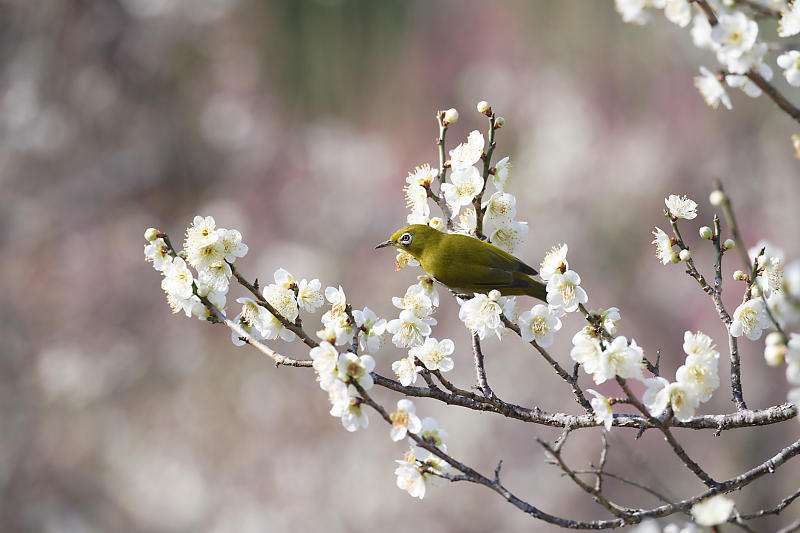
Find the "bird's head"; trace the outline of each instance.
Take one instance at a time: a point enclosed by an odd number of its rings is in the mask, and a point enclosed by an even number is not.
[[[393,246],[410,254],[418,260],[427,246],[433,244],[441,236],[441,232],[427,225],[419,224],[413,224],[401,228],[394,232],[388,240],[377,245],[376,249],[389,246]]]

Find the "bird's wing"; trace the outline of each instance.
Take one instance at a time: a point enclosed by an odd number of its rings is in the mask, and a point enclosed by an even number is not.
[[[487,243],[488,246],[482,247],[482,251],[485,255],[485,263],[492,266],[492,267],[530,275],[536,275],[539,273],[532,267],[531,267],[514,256],[495,246]]]

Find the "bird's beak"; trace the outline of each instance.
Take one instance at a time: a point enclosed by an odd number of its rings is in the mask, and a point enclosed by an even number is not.
[[[387,240],[387,241],[381,243],[376,246],[375,249],[377,249],[389,246],[393,246],[397,244],[396,242],[391,240]]]

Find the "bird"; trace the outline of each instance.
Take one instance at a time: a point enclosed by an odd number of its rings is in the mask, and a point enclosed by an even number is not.
[[[434,279],[458,294],[488,293],[493,290],[499,291],[501,295],[527,295],[546,302],[546,284],[531,277],[538,274],[536,270],[516,257],[489,243],[468,235],[444,233],[425,224],[411,224],[403,227],[394,232],[388,240],[377,245],[376,249],[392,246],[406,252],[418,260],[425,272]]]

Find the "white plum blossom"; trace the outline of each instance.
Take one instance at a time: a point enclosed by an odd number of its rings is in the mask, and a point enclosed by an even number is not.
[[[402,310],[398,318],[389,321],[386,326],[386,331],[393,335],[392,342],[398,347],[405,348],[419,345],[423,342],[423,338],[428,336],[431,332],[431,326],[436,324],[436,320],[431,317],[421,318],[417,316],[411,311],[407,310]]]
[[[198,296],[193,295],[188,298],[184,298],[171,294],[167,294],[167,301],[173,313],[184,312],[186,317],[196,316],[201,319],[204,319],[209,316],[209,311],[200,300]]]
[[[237,302],[243,304],[241,312],[232,320],[241,326],[252,340],[263,340],[263,335],[259,332],[262,328],[256,324],[263,321],[266,310],[260,307],[252,298],[237,298]],[[240,338],[240,334],[232,330],[231,334],[233,344],[237,346],[242,346],[247,343]]]
[[[460,213],[455,223],[455,232],[470,235],[475,232],[477,225],[477,218],[475,210],[473,207],[468,207]]]
[[[354,432],[360,428],[367,428],[369,422],[361,400],[353,396],[350,396],[349,403],[342,412],[341,417],[342,424],[345,429],[350,432]]]
[[[781,11],[781,15],[778,27],[778,35],[781,37],[788,37],[800,33],[800,3],[793,2],[791,6]]]
[[[163,272],[164,276],[162,280],[161,287],[167,294],[178,299],[189,299],[193,294],[192,285],[194,281],[191,271],[186,265],[185,261],[179,257],[175,257],[165,263]]]
[[[797,87],[800,87],[800,51],[792,50],[780,55],[777,59],[777,63],[784,71],[784,75],[790,85]]]
[[[730,334],[735,337],[739,337],[744,335],[751,340],[756,340],[761,337],[763,329],[770,327],[770,322],[763,301],[758,298],[754,298],[738,306],[734,312],[733,317],[733,321],[730,327]]]
[[[694,45],[699,48],[704,49],[714,49],[716,45],[711,39],[711,31],[712,27],[708,21],[707,17],[701,14],[698,14],[694,16],[692,23],[692,28],[690,31]]]
[[[319,279],[313,279],[309,281],[303,278],[298,284],[297,294],[296,298],[298,306],[302,309],[308,312],[314,312],[323,305],[324,301],[321,291],[321,284]]]
[[[270,284],[262,289],[262,294],[265,300],[272,305],[275,310],[284,318],[290,322],[294,322],[297,318],[298,314],[298,308],[294,293],[293,291],[277,284]],[[279,336],[286,341],[291,341],[295,339],[295,334],[283,326],[277,318],[268,313],[268,318],[261,333],[268,339],[274,339]]]
[[[621,320],[621,316],[618,307],[611,307],[605,310],[600,310],[598,313],[600,317],[603,328],[611,335],[615,335],[617,331],[617,323]]]
[[[626,337],[620,336],[615,338],[602,352],[598,357],[599,361],[598,367],[593,373],[593,378],[596,384],[600,384],[609,379],[613,379],[617,376],[623,378],[633,378],[642,380],[643,354],[642,347],[641,349],[632,338],[629,345]],[[584,368],[588,373],[587,365],[584,364]]]
[[[496,229],[503,226],[512,221],[516,215],[516,199],[512,194],[498,191],[491,196],[488,201],[486,201],[482,207],[484,211],[483,227],[485,228],[484,233],[490,234]]]
[[[155,270],[159,271],[163,271],[170,258],[169,250],[163,238],[159,238],[144,245],[144,249],[145,261],[152,262]]]
[[[776,247],[766,240],[760,240],[757,244],[748,250],[748,255],[751,261],[757,261],[759,272],[757,279],[758,285],[761,289],[766,297],[782,292],[784,283],[784,269],[783,265],[784,253],[781,249]],[[756,256],[763,248],[764,252],[758,257]]]
[[[688,353],[685,362],[676,372],[676,378],[677,382],[689,388],[698,398],[701,403],[709,400],[712,394],[719,386],[719,377],[718,370],[719,352],[713,348],[713,341],[706,335],[700,332],[693,334],[687,330],[685,334],[684,350]]]
[[[417,318],[427,318],[433,311],[433,304],[425,288],[418,284],[409,286],[403,298],[393,297],[392,302],[395,307],[402,310],[406,310],[412,312]]]
[[[415,363],[414,357],[409,355],[409,356],[392,363],[392,370],[398,378],[398,379],[403,386],[408,386],[416,382],[420,368]]]
[[[211,265],[206,269],[198,271],[198,280],[202,283],[207,285],[217,291],[223,292],[227,292],[229,287],[229,281],[232,274],[232,270],[229,263],[225,261],[220,261]]]
[[[554,274],[563,273],[569,269],[567,258],[568,248],[567,244],[560,244],[552,247],[550,251],[548,251],[541,263],[539,275],[545,281],[549,281]]]
[[[549,347],[554,342],[554,332],[559,330],[562,326],[561,321],[554,311],[544,304],[537,304],[531,309],[522,313],[519,319],[519,326],[522,339],[527,342],[536,341],[539,346],[544,347]]]
[[[651,20],[651,16],[647,9],[653,7],[663,7],[663,0],[615,0],[615,8],[622,18],[624,22],[642,25],[647,23]]]
[[[325,292],[326,299],[331,303],[331,309],[322,315],[321,320],[326,329],[316,333],[322,340],[334,340],[336,345],[342,345],[352,340],[353,331],[351,321],[347,314],[347,309],[346,296],[341,286],[338,289],[328,286]]]
[[[478,130],[473,130],[468,136],[467,142],[459,144],[457,147],[450,151],[450,164],[454,171],[463,170],[473,166],[481,159],[485,142],[483,135]]]
[[[583,288],[580,287],[581,279],[577,272],[568,270],[562,274],[558,273],[554,274],[549,280],[546,285],[547,297],[547,302],[550,307],[556,309],[562,309],[566,312],[572,312],[577,310],[580,304],[585,304],[588,300],[588,296]]]
[[[727,68],[729,73],[735,75],[744,75],[750,70],[754,70],[767,80],[771,79],[773,72],[771,68],[763,62],[764,58],[768,51],[768,47],[766,43],[758,42],[752,48],[735,58],[728,59]],[[728,79],[726,78],[729,85],[733,86]],[[759,95],[753,96],[748,92],[748,96],[755,97]],[[744,85],[740,83],[738,86]]]
[[[392,441],[399,441],[406,437],[407,433],[418,433],[422,428],[422,423],[420,419],[416,414],[415,410],[415,406],[412,401],[404,398],[398,401],[396,410],[389,415],[392,422],[392,427],[390,433],[390,437]]]
[[[418,285],[423,289],[425,294],[430,298],[432,306],[436,309],[439,305],[439,295],[435,280],[427,275],[421,275],[417,277],[419,281]]]
[[[217,230],[213,216],[204,217],[196,216],[191,226],[187,229],[184,247],[187,257],[187,262],[198,270],[203,270],[224,259],[226,255],[222,240],[225,230]]]
[[[492,181],[497,191],[504,191],[510,182],[510,174],[513,168],[513,166],[508,157],[504,157],[497,162],[494,173],[491,176]]]
[[[439,175],[438,169],[431,168],[427,163],[417,167],[409,173],[406,179],[406,183],[422,186],[430,185],[433,179]]]
[[[507,221],[499,227],[494,230],[489,236],[491,243],[509,253],[514,253],[523,242],[523,240],[529,229],[526,222],[516,221]]]
[[[486,336],[488,332],[495,332],[500,339],[501,335],[500,330],[504,328],[500,316],[502,309],[498,302],[501,294],[496,290],[491,290],[488,295],[478,293],[474,293],[474,297],[462,303],[459,313],[459,319],[463,321],[465,325],[474,335],[478,335],[479,339],[483,340]]]
[[[732,514],[735,506],[734,501],[720,494],[696,503],[692,506],[691,511],[694,521],[699,525],[708,527],[718,525],[728,521]]]
[[[360,330],[359,344],[362,350],[373,353],[380,349],[383,343],[383,335],[386,330],[386,320],[377,316],[370,308],[366,307],[362,310],[354,310],[353,313],[357,326]]]
[[[427,190],[421,185],[411,183],[405,187],[406,205],[411,211],[413,216],[414,215],[426,218],[430,215],[430,206],[428,202]]]
[[[685,196],[679,196],[674,194],[665,199],[665,204],[672,216],[676,218],[691,220],[697,216],[697,203]]]
[[[592,389],[587,389],[587,392],[591,393],[594,397],[591,401],[591,405],[594,413],[595,421],[605,426],[606,431],[610,431],[613,423],[613,411],[609,399]]]
[[[340,379],[347,381],[351,380],[357,382],[363,389],[367,390],[373,387],[374,383],[371,373],[375,366],[375,361],[373,357],[367,354],[359,356],[351,352],[347,352],[339,355],[337,366],[337,372]]]
[[[395,259],[395,268],[397,272],[406,266],[418,266],[419,262],[410,254],[402,250],[398,250]]]
[[[452,209],[454,214],[458,213],[461,207],[471,205],[474,198],[483,188],[484,182],[477,168],[473,166],[469,166],[459,169],[454,169],[450,177],[450,183],[446,183],[442,184],[441,189],[447,203]]]
[[[737,59],[745,53],[752,49],[755,44],[758,33],[758,24],[740,11],[721,14],[718,18],[718,24],[713,27],[711,33],[711,40],[718,44],[717,57],[720,63],[729,67],[729,63]]]
[[[656,245],[656,255],[663,265],[670,263],[673,255],[672,242],[669,236],[662,230],[657,225],[652,233],[654,237],[652,243]]]
[[[409,350],[409,357],[416,358],[421,361],[428,370],[438,370],[446,372],[452,369],[454,365],[453,359],[449,357],[454,351],[454,344],[452,340],[446,339],[439,341],[432,337],[428,337],[422,345],[414,347]]]
[[[762,93],[762,89],[747,76],[742,74],[732,74],[726,76],[726,82],[730,87],[741,88],[742,90],[748,97],[755,98],[759,97]],[[771,80],[773,73],[772,69],[767,65],[763,63],[759,63],[758,66],[754,68],[763,79],[767,81]]]
[[[685,0],[666,0],[664,7],[664,14],[669,21],[683,28],[688,25],[692,18],[692,12],[691,5]]]
[[[409,452],[411,456],[411,460],[396,460],[395,462],[399,465],[395,471],[397,487],[407,492],[411,496],[423,499],[426,491],[426,485],[419,467],[416,464],[413,453]]]
[[[418,435],[424,439],[426,443],[433,445],[446,453],[447,448],[445,442],[448,435],[447,431],[439,427],[439,426],[435,419],[431,417],[427,417],[422,420],[422,425]],[[425,449],[416,446],[414,451],[420,451]],[[430,453],[425,450],[425,454]],[[421,456],[418,452],[417,456]]]
[[[700,66],[701,75],[694,78],[694,84],[708,105],[716,110],[721,102],[728,110],[732,109],[731,101],[724,87],[720,81],[717,75],[713,73],[703,66]]]
[[[653,416],[660,416],[670,406],[676,418],[683,421],[687,420],[693,417],[700,402],[699,398],[693,389],[680,382],[671,382],[661,377],[644,379],[647,388],[643,396],[643,402]]]
[[[222,251],[225,261],[232,264],[238,258],[244,257],[248,251],[247,245],[242,242],[242,235],[238,230],[232,229],[220,229],[221,234],[220,236]]]
[[[312,366],[317,373],[320,385],[323,390],[328,390],[338,375],[337,365],[338,367],[339,354],[335,347],[329,342],[323,341],[319,346],[312,348],[309,353],[312,360]]]
[[[325,296],[328,301],[332,305],[331,314],[341,314],[346,312],[346,296],[343,289],[340,284],[338,289],[330,286],[325,289]]]
[[[576,333],[572,338],[573,346],[570,352],[571,358],[577,363],[583,366],[584,370],[587,374],[593,374],[600,371],[600,357],[603,352],[603,348],[600,340],[589,334],[591,327],[587,326]]]

